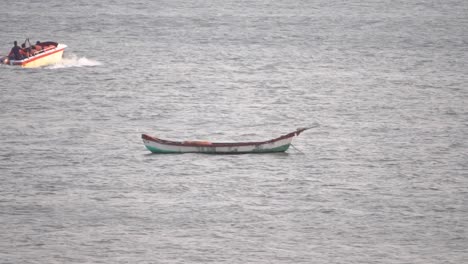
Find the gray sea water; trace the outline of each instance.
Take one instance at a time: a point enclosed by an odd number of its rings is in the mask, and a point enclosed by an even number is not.
[[[464,0],[432,1],[382,1],[266,0],[250,1],[126,0],[118,1],[0,0],[0,51],[7,54],[14,40],[52,40],[68,45],[62,64],[32,70],[0,65],[0,263],[422,263],[468,263],[468,2]],[[146,133],[168,139],[226,141],[269,139],[305,126],[316,126],[293,140],[294,147],[283,154],[211,155],[196,154],[154,155],[145,149],[139,135]]]

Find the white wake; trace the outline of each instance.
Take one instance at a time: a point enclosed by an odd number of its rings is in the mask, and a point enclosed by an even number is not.
[[[56,69],[74,67],[82,67],[95,66],[101,65],[103,64],[95,60],[89,59],[85,57],[78,57],[77,55],[73,54],[68,54],[63,57],[61,61],[53,65],[48,66],[45,68],[50,69]]]

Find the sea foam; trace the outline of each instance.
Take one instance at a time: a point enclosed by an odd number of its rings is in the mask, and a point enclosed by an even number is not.
[[[67,54],[61,61],[56,64],[45,67],[48,69],[56,69],[74,67],[81,67],[94,66],[103,65],[100,62],[92,59],[89,59],[85,57],[80,57],[74,54]]]

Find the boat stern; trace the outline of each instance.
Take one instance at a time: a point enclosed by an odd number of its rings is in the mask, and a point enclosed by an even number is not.
[[[4,57],[0,57],[0,64],[4,64],[7,65],[9,64],[9,60],[8,56],[2,56]]]

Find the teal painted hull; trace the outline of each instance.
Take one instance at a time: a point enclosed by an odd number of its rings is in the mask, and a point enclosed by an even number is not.
[[[270,149],[256,149],[249,151],[228,151],[230,152],[222,151],[218,151],[214,148],[210,149],[206,149],[202,151],[198,151],[196,150],[192,151],[184,150],[179,151],[167,150],[147,145],[145,145],[146,148],[153,153],[160,154],[172,154],[191,153],[195,153],[216,154],[238,154],[259,153],[274,153],[283,152],[287,151],[291,144],[287,144],[285,145]]]

